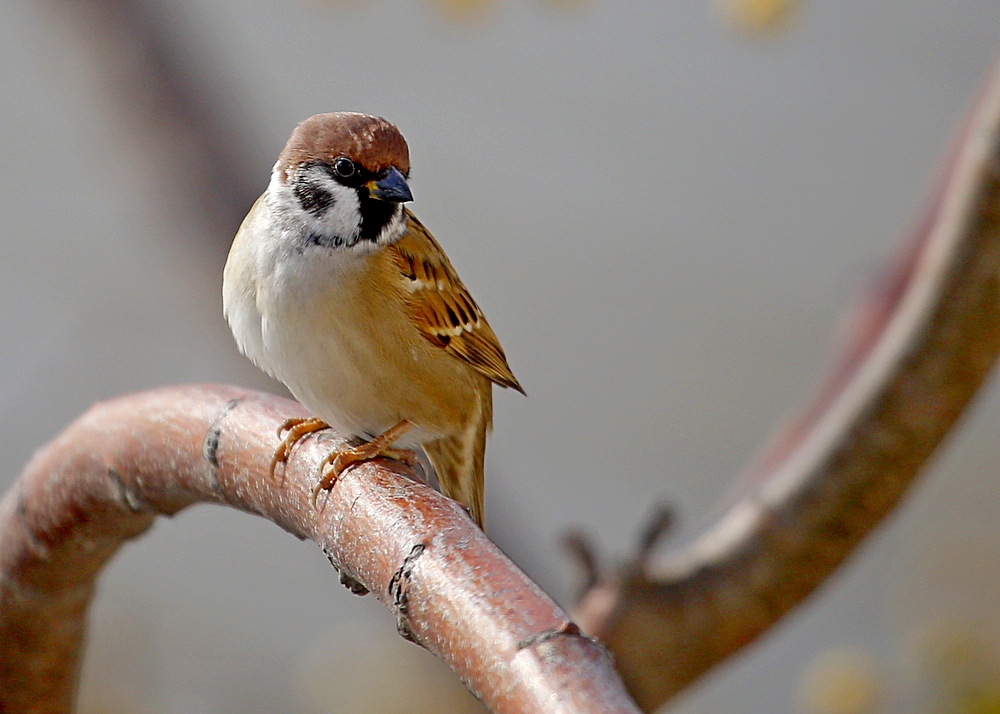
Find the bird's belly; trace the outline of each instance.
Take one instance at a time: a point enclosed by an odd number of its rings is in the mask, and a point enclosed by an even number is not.
[[[397,443],[406,448],[461,431],[478,405],[477,379],[482,379],[458,360],[423,339],[405,320],[381,311],[318,313],[316,305],[338,305],[326,296],[312,296],[316,299],[288,301],[272,314],[262,316],[263,347],[269,367],[303,405],[340,432],[370,438],[406,419],[416,427]]]

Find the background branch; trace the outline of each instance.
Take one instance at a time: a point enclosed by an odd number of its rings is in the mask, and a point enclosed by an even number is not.
[[[176,238],[206,235],[219,240],[199,243],[214,264],[224,262],[232,237],[246,213],[266,183],[266,172],[273,160],[264,143],[249,129],[249,122],[212,49],[192,44],[192,28],[186,25],[182,14],[162,3],[139,0],[84,0],[68,3],[58,0],[46,3],[65,25],[66,34],[85,42],[84,48],[99,71],[100,88],[115,110],[113,118],[122,128],[132,160],[141,163],[158,182],[158,194],[169,204],[166,218],[177,222]]]
[[[478,530],[460,506],[436,493],[391,462],[368,463],[348,471],[316,510],[309,500],[318,462],[336,444],[332,437],[308,440],[297,447],[280,484],[267,476],[277,428],[286,417],[304,414],[300,405],[281,398],[232,387],[171,387],[98,404],[35,455],[0,506],[0,712],[70,712],[72,705],[88,606],[99,570],[125,541],[146,531],[159,514],[170,515],[196,502],[224,504],[268,518],[297,537],[316,541],[351,583],[360,583],[396,614],[400,632],[442,658],[493,712],[636,712],[603,647],[580,633],[564,613]]]
[[[859,309],[848,333],[847,347],[815,402],[780,434],[743,481],[745,491],[704,535],[654,567],[644,558],[598,580],[579,603],[575,614],[584,629],[608,643],[630,691],[648,712],[764,632],[820,585],[889,513],[954,424],[987,375],[1000,348],[1000,69],[995,68],[951,154],[922,221]]]

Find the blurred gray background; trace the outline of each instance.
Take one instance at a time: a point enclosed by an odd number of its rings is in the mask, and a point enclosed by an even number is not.
[[[263,190],[271,165],[296,121],[320,111],[353,110],[381,114],[397,124],[410,142],[416,212],[439,239],[491,321],[529,398],[499,390],[487,468],[487,518],[492,536],[533,577],[568,606],[576,583],[556,541],[571,526],[592,534],[608,561],[629,552],[637,529],[657,501],[675,503],[681,518],[677,542],[695,533],[778,420],[798,403],[826,363],[838,314],[913,218],[938,160],[1000,46],[1000,3],[975,0],[804,1],[785,28],[762,34],[743,31],[708,1],[628,3],[617,0],[496,0],[470,9],[426,0],[135,0],[164,28],[175,54],[246,147],[232,183]],[[68,2],[2,0],[0,14],[0,487],[5,489],[34,450],[97,399],[168,383],[220,380],[278,390],[238,354],[221,314],[221,268],[235,224],[200,221],[169,179],[146,112],[132,112],[104,40]],[[370,598],[360,599],[343,590],[319,550],[256,518],[203,506],[163,522],[119,555],[102,578],[84,672],[81,711],[165,714],[463,711],[470,703],[428,655],[395,637],[393,620]],[[989,386],[898,513],[837,576],[775,631],[670,706],[674,712],[934,710],[942,696],[940,672],[957,658],[995,682],[998,649],[1000,393]]]

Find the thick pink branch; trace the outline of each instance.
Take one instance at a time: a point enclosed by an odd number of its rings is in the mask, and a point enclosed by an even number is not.
[[[0,712],[70,712],[87,609],[99,570],[125,541],[145,531],[159,514],[170,514],[197,502],[215,502],[266,517],[296,536],[316,541],[347,577],[368,589],[397,615],[400,631],[443,659],[493,712],[636,712],[603,647],[580,633],[564,613],[484,536],[460,506],[408,477],[403,467],[382,460],[348,470],[316,510],[309,501],[318,463],[336,441],[332,434],[300,444],[282,478],[275,482],[268,475],[277,426],[286,418],[303,414],[301,406],[284,399],[233,387],[189,385],[128,396],[97,405],[36,455],[0,505]]]

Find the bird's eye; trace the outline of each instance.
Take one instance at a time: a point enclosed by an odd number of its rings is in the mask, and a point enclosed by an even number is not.
[[[335,162],[333,168],[338,177],[343,178],[348,178],[354,175],[356,171],[355,163],[346,157],[340,157]]]

